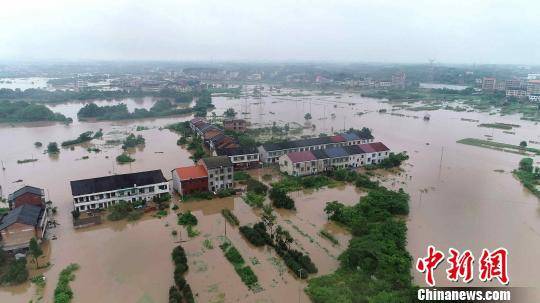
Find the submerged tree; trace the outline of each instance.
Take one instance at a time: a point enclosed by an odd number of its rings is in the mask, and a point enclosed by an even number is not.
[[[228,118],[234,118],[237,114],[233,108],[228,108],[224,113],[223,115]]]
[[[29,251],[30,255],[33,257],[35,264],[36,262],[36,269],[39,268],[38,259],[39,257],[43,255],[43,252],[35,237],[34,237],[30,240],[29,247]]]
[[[304,119],[307,120],[311,120],[312,119],[312,115],[310,113],[306,113],[304,116]]]

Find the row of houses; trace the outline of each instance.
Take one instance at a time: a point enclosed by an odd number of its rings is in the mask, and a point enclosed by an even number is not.
[[[290,141],[286,141],[279,143],[266,143],[258,147],[262,163],[278,163],[280,157],[288,153],[326,149],[333,147],[339,147],[356,145],[369,143],[373,142],[374,138],[369,131],[364,131],[350,130],[350,131],[331,136],[324,136],[316,138],[304,139]]]
[[[43,189],[31,186],[24,186],[8,196],[8,201],[10,210],[7,214],[0,215],[0,245],[4,251],[18,251],[28,249],[31,238],[35,238],[39,241],[45,237],[49,220],[45,200],[45,195]]]
[[[350,145],[292,152],[279,156],[279,167],[281,171],[293,176],[302,176],[315,174],[337,169],[356,168],[366,165],[375,164],[379,163],[390,156],[390,149],[380,142]]]
[[[241,146],[239,142],[234,138],[225,134],[225,131],[201,118],[193,118],[189,124],[191,129],[198,137],[202,139],[206,147],[211,151],[213,156],[224,156],[229,158],[229,159],[237,170],[254,168],[259,167],[260,160],[257,148],[249,146]],[[235,119],[237,120],[228,120],[224,121],[224,127],[230,130],[243,132],[246,128],[246,124],[245,120]]]

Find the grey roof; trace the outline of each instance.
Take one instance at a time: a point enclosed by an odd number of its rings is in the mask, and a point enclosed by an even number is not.
[[[201,161],[203,161],[207,169],[213,169],[221,167],[225,167],[232,166],[232,162],[230,160],[227,156],[215,156],[217,157],[212,157],[202,158]]]
[[[140,186],[144,186],[159,183],[167,182],[162,173],[161,170],[151,170],[153,171],[148,171],[126,174],[115,175],[95,178],[73,181],[70,182],[73,197],[74,196],[110,191],[134,187],[134,185]]]
[[[331,158],[326,154],[324,149],[319,149],[321,150],[315,150],[311,151],[316,158],[320,160],[322,159],[326,159]]]
[[[236,147],[234,148],[221,148],[216,150],[217,155],[220,156],[234,156],[239,155],[254,154],[258,153],[258,150],[254,147]]]
[[[26,193],[30,193],[41,196],[44,196],[44,191],[43,189],[27,185],[17,190],[8,196],[8,201],[11,201]]]
[[[307,139],[303,139],[291,141],[282,142],[278,143],[268,143],[262,145],[266,151],[272,151],[288,149],[295,148],[311,146],[326,144],[330,144],[334,142],[332,142],[329,136],[321,137]]]
[[[331,147],[333,148],[329,148],[325,149],[325,153],[332,158],[345,157],[349,155],[342,147]]]
[[[11,225],[15,223],[20,223],[28,225],[37,226],[42,215],[43,214],[44,208],[34,205],[24,204],[10,211],[7,215],[3,217],[0,226],[0,231]]]
[[[345,146],[343,147],[349,155],[353,155],[366,153],[357,145],[351,145],[349,146]]]

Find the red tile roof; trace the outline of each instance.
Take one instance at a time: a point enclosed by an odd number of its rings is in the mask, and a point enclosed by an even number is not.
[[[372,143],[362,144],[358,145],[364,152],[369,153],[379,152],[391,150],[389,148],[382,143],[380,142],[374,142],[376,143]]]
[[[193,166],[183,167],[177,168],[175,169],[181,181],[188,180],[192,179],[205,178],[208,176],[206,169],[201,165],[195,165]]]
[[[294,163],[310,161],[317,160],[317,159],[314,154],[310,151],[302,151],[300,152],[296,152],[288,153],[287,155],[292,162]]]
[[[388,147],[381,142],[376,142],[374,143],[370,143],[371,147],[377,152],[386,151],[391,150]]]
[[[330,137],[331,142],[335,143],[344,142],[347,140],[342,136],[340,135],[335,135]]]

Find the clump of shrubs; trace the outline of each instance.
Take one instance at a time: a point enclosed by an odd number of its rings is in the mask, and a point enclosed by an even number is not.
[[[174,279],[175,285],[171,286],[169,290],[169,303],[195,302],[191,288],[185,279],[184,274],[188,271],[189,267],[187,263],[187,259],[184,248],[179,245],[173,249],[171,254],[173,262],[175,266],[174,275]]]
[[[286,192],[282,189],[276,188],[272,188],[270,191],[270,196],[269,194],[270,200],[271,200],[274,207],[279,208],[291,209],[295,209],[295,204],[293,199],[288,196]]]

